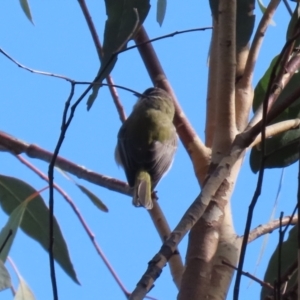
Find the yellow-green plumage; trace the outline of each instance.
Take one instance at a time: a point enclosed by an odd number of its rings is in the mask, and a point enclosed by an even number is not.
[[[157,88],[151,88],[146,90],[136,103],[131,114],[121,127],[118,136],[118,141],[116,149],[116,160],[124,168],[129,185],[134,188],[133,204],[136,206],[143,206],[150,210],[153,206],[151,198],[151,193],[161,178],[171,165],[175,151],[177,147],[177,137],[175,128],[173,124],[174,112],[174,107],[172,99],[164,90]]]

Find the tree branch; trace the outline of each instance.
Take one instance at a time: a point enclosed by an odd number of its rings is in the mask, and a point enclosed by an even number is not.
[[[102,61],[103,53],[101,44],[95,27],[88,9],[85,0],[78,0],[80,6],[86,21],[92,37],[100,62]],[[115,105],[117,109],[120,119],[123,123],[126,119],[126,115],[122,104],[121,103],[119,96],[115,87],[114,86],[114,82],[110,74],[106,78],[106,80],[109,85],[109,89]]]
[[[271,21],[280,2],[280,0],[271,0],[266,9],[261,19],[254,36],[253,41],[251,45],[247,61],[245,69],[243,76],[241,80],[241,86],[247,87],[252,85],[253,74],[256,63],[265,34],[268,27]]]
[[[274,287],[270,284],[267,282],[265,282],[254,276],[248,272],[246,272],[242,271],[242,275],[243,275],[253,280],[261,285],[261,286],[266,288],[272,291],[274,290]],[[225,261],[221,262],[225,265],[226,265],[235,270],[237,270],[237,268],[233,265],[230,264]]]
[[[110,263],[106,257],[104,253],[98,244],[94,235],[81,214],[78,208],[73,201],[65,191],[58,185],[54,182],[53,186],[62,196],[70,206],[73,211],[90,239],[95,249],[98,254],[121,289],[127,298],[129,294],[131,293],[127,290],[119,277]],[[47,182],[49,182],[48,177],[28,161],[19,155],[14,156],[22,163],[30,169],[35,173],[42,179]]]
[[[276,123],[266,127],[266,138],[268,138],[274,136],[278,134],[289,130],[292,129],[298,128],[300,124],[300,119],[291,119],[293,120],[288,120]],[[260,143],[262,138],[261,134],[259,134],[252,143],[249,147],[250,148],[254,147],[255,146]]]
[[[85,166],[78,165],[60,156],[58,156],[54,165],[59,168],[82,179],[113,191],[121,193],[128,196],[132,196],[132,192],[127,183],[121,181],[95,172],[84,167]],[[52,153],[33,144],[29,144],[13,137],[1,131],[0,132],[0,151],[7,151],[17,155],[24,153],[29,157],[39,159],[49,163],[52,158]],[[149,211],[150,216],[163,242],[168,237],[171,231],[165,217],[158,204],[156,202],[153,209]],[[170,261],[170,267],[174,282],[179,286],[181,279],[183,266],[179,252],[177,251]]]
[[[216,126],[212,150],[212,161],[214,164],[219,162],[224,155],[228,153],[237,132],[236,128],[235,107],[235,91],[236,69],[236,0],[227,0],[219,2],[219,13],[217,23],[218,28],[217,59],[218,64],[217,77],[217,97]]]
[[[60,156],[58,156],[56,160],[55,165],[59,168],[80,178],[95,184],[120,193],[130,196],[132,196],[131,190],[127,183],[121,181],[95,172],[84,167],[76,164]],[[35,158],[42,160],[49,163],[51,161],[53,154],[47,150],[43,149],[36,145],[27,143],[11,136],[1,131],[0,132],[0,151],[8,151],[13,153],[17,155],[23,153],[25,153],[28,157]]]
[[[151,210],[147,210],[157,231],[158,232],[162,242],[163,242],[170,236],[171,232],[170,228],[164,215],[160,207],[157,202],[154,199],[153,203],[153,207]],[[181,285],[182,273],[183,275],[184,268],[180,254],[178,249],[176,249],[174,253],[171,257],[169,261],[169,264],[171,273],[173,280],[177,287],[179,289]]]
[[[212,36],[211,40],[209,58],[209,64],[208,83],[206,105],[207,105],[206,110],[205,136],[205,143],[207,147],[211,148],[213,143],[216,125],[216,110],[217,96],[217,92],[216,85],[217,87],[218,61],[217,51],[218,47],[218,28],[217,24],[215,20],[213,20],[214,27],[212,32]]]
[[[153,283],[159,276],[163,268],[174,252],[177,246],[186,234],[201,217],[209,204],[211,199],[224,181],[229,175],[232,168],[240,157],[244,149],[248,146],[244,139],[237,136],[229,155],[224,157],[218,166],[207,180],[200,194],[191,205],[185,213],[180,221],[169,237],[164,243],[159,251],[148,264],[148,268],[138,283],[136,288],[131,295],[129,299],[134,300],[142,299],[152,287]]]
[[[253,229],[249,234],[248,243],[250,243],[256,239],[268,233],[270,233],[274,230],[280,227],[280,220],[278,219],[279,220],[274,220],[266,224],[262,225],[259,226]],[[292,221],[290,216],[285,216],[282,220],[282,226],[284,226],[290,223],[293,224],[297,224],[298,218],[299,217],[294,217],[293,216]],[[238,238],[242,239],[244,237],[242,236]]]
[[[272,107],[282,91],[286,86],[289,82],[293,75],[297,72],[300,67],[300,54],[298,53],[291,57],[289,61],[285,65],[282,61],[287,59],[287,52],[288,54],[295,38],[297,38],[300,34],[300,30],[294,37],[287,41],[280,54],[278,57],[270,76],[270,80],[272,80],[272,86],[270,90],[268,102],[268,112],[269,112]],[[256,110],[255,114],[251,120],[248,125],[248,129],[255,126],[262,118],[262,103],[259,108]],[[281,63],[281,70],[277,74],[275,73],[279,65]],[[281,103],[276,103],[275,107],[284,105],[285,100]],[[270,117],[270,113],[268,113],[267,122]]]
[[[138,49],[154,86],[157,86],[167,91],[174,98],[175,112],[174,122],[178,134],[193,163],[196,175],[199,183],[203,183],[207,170],[210,159],[210,151],[199,138],[195,131],[184,114],[178,102],[170,84],[167,79],[153,47],[151,43],[148,44],[149,38],[143,26],[141,26],[135,37],[135,42],[138,46]]]

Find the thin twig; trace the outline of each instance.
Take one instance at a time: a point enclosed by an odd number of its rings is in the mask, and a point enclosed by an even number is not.
[[[0,53],[1,53],[14,63],[19,67],[32,73],[53,77],[61,79],[63,79],[69,82],[73,82],[73,80],[65,76],[57,74],[47,72],[36,70],[29,68],[22,64],[18,62],[14,59],[2,49],[0,47]]]
[[[74,94],[75,86],[72,82],[71,86],[71,90],[68,98],[65,104],[65,108],[63,113],[61,129],[61,133],[57,143],[50,163],[49,164],[48,172],[49,184],[49,252],[50,268],[52,287],[54,300],[58,300],[58,295],[56,279],[55,271],[54,256],[53,252],[54,238],[54,195],[53,191],[54,177],[54,171],[55,161],[58,155],[61,146],[64,140],[66,131],[70,123],[67,122],[67,112]]]
[[[282,91],[286,86],[294,74],[294,73],[298,71],[300,64],[300,57],[299,53],[295,53],[291,58],[291,53],[295,41],[300,35],[300,27],[296,32],[294,36],[287,41],[282,49],[275,62],[270,75],[269,83],[272,82],[272,85],[269,87],[270,89],[268,96],[268,104],[267,111],[274,107],[274,104],[277,99]],[[262,110],[262,105],[256,110],[255,114],[249,123],[247,129],[254,127],[261,118]],[[282,105],[284,105],[285,101],[281,101],[284,103],[276,103],[276,107]],[[268,112],[268,117],[267,121],[269,124],[269,114]],[[297,23],[300,25],[300,18]]]
[[[293,12],[287,0],[283,0],[284,3],[291,17],[293,14]]]
[[[67,172],[87,181],[108,189],[114,191],[121,193],[125,195],[132,196],[131,190],[127,183],[95,172],[86,168],[83,166],[74,163],[60,156],[58,156],[54,165]],[[49,163],[52,159],[53,155],[54,154],[38,146],[33,144],[29,144],[25,142],[15,138],[5,133],[0,131],[0,146],[2,151],[6,151],[11,152],[17,155],[23,153],[24,153],[29,157],[39,159]]]
[[[249,208],[244,234],[244,238],[242,244],[239,263],[238,268],[234,289],[234,295],[233,299],[238,300],[239,294],[239,289],[241,278],[241,273],[245,257],[248,240],[251,224],[254,209],[261,192],[263,180],[264,172],[264,166],[266,158],[265,154],[266,144],[265,146],[266,132],[266,126],[268,121],[267,117],[267,113],[270,107],[269,103],[269,99],[272,92],[274,92],[274,83],[277,77],[276,74],[277,69],[281,61],[284,57],[300,34],[299,29],[294,36],[286,42],[273,68],[271,73],[270,78],[263,103],[263,111],[262,118],[261,122],[257,123],[252,129],[257,126],[256,130],[261,130],[262,141],[261,150],[261,162],[257,184],[257,186],[250,205]],[[285,66],[281,64],[281,69],[285,68]],[[274,102],[272,100],[271,106]],[[300,23],[299,19],[297,23]],[[258,123],[260,125],[258,128]],[[253,132],[250,134],[253,135]]]
[[[103,55],[102,46],[95,27],[90,14],[87,6],[85,0],[78,0],[80,6],[88,26],[90,32],[92,36],[93,41],[97,51],[97,53],[100,61],[101,63]],[[125,112],[116,89],[112,78],[110,74],[106,77],[106,80],[109,85],[109,89],[115,105],[116,107],[121,121],[124,122],[126,118]]]
[[[60,193],[70,206],[80,222],[86,232],[92,243],[97,252],[110,272],[125,295],[127,297],[131,294],[125,287],[121,280],[112,266],[109,262],[103,251],[97,242],[95,236],[92,232],[88,225],[81,214],[78,208],[73,201],[69,196],[60,186],[53,182],[53,187]],[[35,173],[41,178],[47,182],[49,182],[48,177],[42,172],[32,164],[21,156],[19,155],[14,156],[22,163],[25,165]],[[149,299],[154,299],[153,297]]]
[[[161,209],[156,200],[154,200],[153,203],[153,207],[152,209],[147,211],[149,214],[156,229],[160,236],[162,242],[164,242],[166,239],[171,233],[171,231],[167,221]],[[184,268],[180,254],[178,249],[176,249],[174,253],[171,257],[169,261],[169,265],[172,277],[175,284],[178,289],[180,288],[181,281],[184,269]]]
[[[271,0],[266,9],[261,19],[254,36],[253,41],[251,45],[243,77],[241,80],[244,86],[248,86],[252,84],[252,81],[254,69],[266,31],[270,23],[279,3],[280,3],[280,0]]]
[[[271,233],[280,226],[280,220],[278,219],[279,220],[274,220],[266,224],[262,225],[259,226],[253,229],[249,234],[248,243],[250,243],[260,237],[266,234]],[[298,217],[286,216],[283,218],[282,219],[282,226],[285,226],[291,224],[296,224],[298,221]]]
[[[290,49],[294,42],[300,35],[299,29],[294,36],[286,42],[273,68],[271,73],[270,78],[265,96],[263,103],[263,112],[262,121],[256,124],[256,125],[260,124],[260,127],[257,127],[256,130],[261,130],[262,136],[262,149],[261,153],[262,155],[261,160],[261,164],[258,178],[257,185],[253,198],[249,207],[245,229],[244,238],[242,244],[239,263],[238,270],[235,283],[234,292],[234,300],[238,300],[240,282],[241,280],[241,273],[245,256],[251,224],[254,208],[259,197],[261,192],[264,172],[265,154],[265,145],[266,131],[267,117],[267,112],[269,108],[269,100],[270,96],[273,91],[274,87],[274,83],[276,79],[276,72],[279,65],[286,54]],[[281,69],[285,68],[285,66],[281,64]],[[297,23],[300,23],[299,19]],[[254,129],[255,125],[252,129]],[[251,134],[253,135],[253,131]]]
[[[261,285],[261,286],[273,291],[274,289],[274,287],[269,283],[261,280],[248,272],[242,271],[242,275],[246,276],[253,280]],[[234,266],[227,262],[223,260],[222,262],[223,264],[228,266],[235,270],[237,270],[237,267]]]

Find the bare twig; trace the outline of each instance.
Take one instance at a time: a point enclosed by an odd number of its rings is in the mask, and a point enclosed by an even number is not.
[[[253,72],[259,53],[265,33],[270,23],[279,3],[280,3],[280,0],[271,0],[267,7],[259,24],[253,39],[249,53],[243,77],[241,80],[243,86],[248,86],[252,84]]]
[[[298,36],[299,32],[286,42],[272,70],[263,103],[262,111],[261,132],[262,136],[261,155],[261,161],[257,184],[253,197],[249,206],[247,217],[241,249],[239,262],[238,266],[238,270],[234,287],[234,294],[233,299],[238,300],[239,296],[239,290],[241,278],[241,274],[245,257],[249,234],[251,226],[252,218],[255,206],[261,193],[262,186],[264,175],[264,169],[266,157],[265,156],[265,151],[266,147],[265,142],[266,135],[267,115],[268,110],[270,106],[269,105],[270,96],[273,92],[275,94],[276,87],[274,84],[277,78],[276,73],[278,67],[282,60],[285,61],[287,54],[290,50],[292,44],[293,45],[295,40]],[[285,67],[285,64],[281,66],[280,74],[283,74],[283,71],[281,72]],[[271,106],[275,101],[270,101]]]
[[[299,69],[300,65],[300,57],[299,52],[291,57],[290,58],[290,54],[293,48],[294,41],[300,36],[300,28],[293,37],[286,42],[275,63],[272,69],[269,82],[273,82],[271,86],[268,85],[269,91],[266,95],[268,95],[268,104],[267,111],[269,112],[270,108],[273,108],[273,105],[278,98],[280,94],[290,80],[294,74]],[[262,105],[256,110],[255,114],[249,123],[248,128],[254,127],[261,119],[262,113]],[[276,103],[275,107],[284,105],[285,101],[281,101],[284,103]],[[268,112],[267,121],[269,121],[270,114]]]
[[[55,161],[58,155],[61,146],[64,140],[66,131],[73,117],[72,112],[68,121],[67,119],[67,113],[72,99],[74,94],[75,86],[72,82],[71,86],[71,90],[68,98],[65,104],[65,108],[63,113],[61,129],[61,133],[57,143],[51,160],[49,164],[48,170],[49,186],[49,254],[50,268],[52,287],[54,300],[58,300],[58,295],[56,277],[55,272],[54,255],[53,251],[54,241],[54,194],[53,190],[54,178],[54,171]]]
[[[293,14],[293,12],[287,0],[283,0],[284,3],[291,17]]]
[[[53,182],[53,187],[60,193],[70,206],[80,222],[86,232],[98,254],[101,258],[111,274],[114,278],[126,297],[130,296],[130,293],[125,287],[121,280],[112,266],[109,262],[102,249],[98,244],[94,235],[81,214],[78,208],[73,201],[69,196],[60,186]],[[41,178],[47,182],[49,182],[48,177],[42,172],[28,161],[19,155],[14,156],[22,163],[25,165],[35,173]],[[150,297],[149,299],[155,299]]]
[[[66,80],[66,81],[70,82],[74,82],[73,80],[65,76],[57,74],[47,72],[36,70],[29,68],[18,62],[14,59],[7,53],[2,49],[0,47],[0,53],[1,53],[14,63],[19,67],[32,73],[53,77]]]
[[[171,233],[171,231],[168,224],[166,219],[157,201],[153,200],[153,207],[151,210],[147,210],[156,228],[156,229],[160,236],[162,242],[164,242]],[[178,249],[176,249],[174,253],[171,257],[169,261],[169,265],[171,273],[173,280],[179,290],[181,282],[181,281],[184,268],[180,254]]]
[[[131,190],[127,183],[95,172],[86,168],[83,166],[74,163],[60,156],[58,156],[56,160],[55,165],[61,169],[78,177],[79,178],[114,191],[130,196],[132,196]],[[33,144],[29,144],[25,142],[15,138],[5,133],[0,131],[0,145],[3,150],[11,152],[17,155],[23,153],[24,153],[29,157],[39,159],[49,163],[52,159],[53,153],[50,152]]]
[[[274,220],[266,224],[258,226],[249,233],[248,243],[249,243],[262,236],[266,234],[270,233],[276,229],[280,227],[280,220],[278,219],[279,220]],[[286,216],[282,218],[282,226],[285,226],[289,224],[296,224],[298,221],[298,217],[295,217],[291,218],[291,216]]]
[[[270,283],[266,282],[263,281],[253,275],[248,272],[246,272],[242,271],[242,275],[246,276],[258,283],[262,286],[268,289],[273,291],[274,289],[274,288]],[[229,263],[225,261],[222,261],[223,264],[228,266],[235,270],[237,270],[237,268]]]
[[[185,213],[182,218],[169,237],[162,246],[158,253],[151,260],[148,265],[148,268],[137,285],[130,298],[131,300],[142,299],[151,288],[155,280],[157,279],[166,263],[170,258],[174,252],[177,246],[186,234],[194,225],[197,222],[204,212],[211,200],[222,183],[229,175],[232,167],[240,157],[243,150],[247,146],[244,140],[237,138],[233,144],[230,154],[222,159],[218,166],[207,180],[200,194],[191,205]]]
[[[85,0],[78,0],[80,6],[87,23],[89,29],[97,51],[98,56],[100,61],[102,61],[103,53],[101,44],[95,27],[88,9]],[[125,112],[118,94],[116,89],[114,85],[114,82],[111,75],[107,75],[106,80],[109,85],[110,92],[113,99],[115,105],[119,114],[120,119],[123,123],[124,122],[126,118]]]

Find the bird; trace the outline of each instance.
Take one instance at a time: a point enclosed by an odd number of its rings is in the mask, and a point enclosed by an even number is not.
[[[137,207],[144,207],[149,210],[153,208],[152,192],[160,180],[171,167],[178,143],[176,129],[173,123],[175,109],[172,97],[163,89],[156,87],[147,88],[140,96],[133,108],[132,112],[122,125],[118,133],[115,154],[116,161],[124,170],[129,186],[133,188],[133,205]]]

